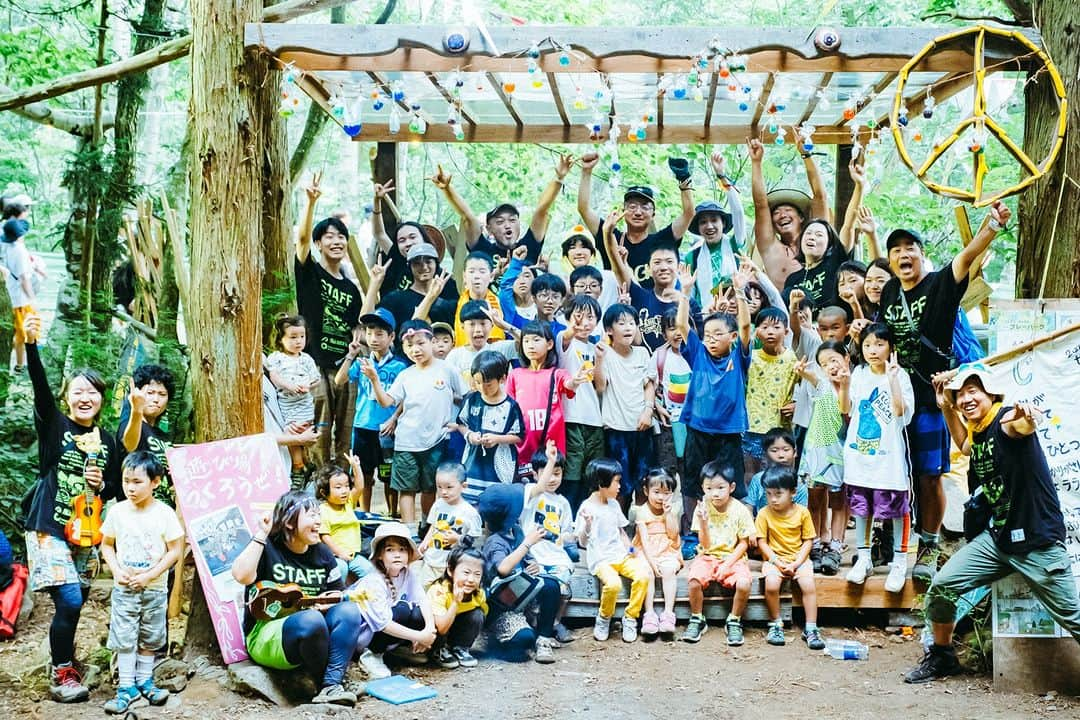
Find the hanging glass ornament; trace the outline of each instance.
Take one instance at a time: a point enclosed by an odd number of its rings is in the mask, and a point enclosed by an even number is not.
[[[908,111],[906,105],[900,107],[898,114],[898,123],[901,127],[905,127],[909,124]]]
[[[350,137],[356,137],[362,132],[362,107],[360,99],[354,101],[349,103],[343,108],[342,125],[343,131]]]
[[[682,100],[686,98],[687,94],[687,83],[685,77],[680,76],[680,77],[676,79],[673,89],[673,97],[678,100]]]
[[[535,60],[540,57],[540,50],[537,44],[534,44],[528,49],[527,54],[530,59]]]
[[[400,113],[397,106],[392,106],[390,112],[388,123],[388,130],[390,134],[394,135],[399,134],[401,123]]]
[[[936,104],[935,100],[928,89],[922,113],[923,117],[926,119],[931,119],[933,115]]]
[[[527,72],[530,74],[535,74],[539,71],[539,67],[537,61],[529,58],[527,65]]]
[[[729,65],[724,61],[720,61],[718,67],[718,73],[719,77],[727,79],[731,75],[731,71]]]
[[[331,108],[331,115],[339,121],[344,119],[346,112],[346,104],[343,96],[335,92],[328,101]]]
[[[812,152],[814,148],[812,137],[816,129],[813,125],[805,124],[800,126],[798,132],[800,138],[802,151],[806,153]]]
[[[703,89],[699,87],[695,87],[692,94],[694,102],[702,102],[704,99]]]
[[[566,50],[562,50],[559,55],[558,61],[561,66],[569,66],[571,61],[570,55]]]
[[[854,119],[856,115],[856,108],[853,103],[849,103],[845,105],[843,112],[843,118],[846,122]]]
[[[516,88],[516,83],[507,81],[503,83],[503,90],[507,95],[511,95],[515,92]]]
[[[575,96],[573,102],[573,108],[576,110],[585,110],[588,106],[581,88],[577,87],[575,90]]]
[[[738,109],[743,112],[747,112],[750,106],[748,102],[744,101],[740,101],[738,104]]]
[[[396,102],[400,103],[404,101],[405,95],[402,85],[400,81],[396,81],[391,85],[392,93],[392,99]]]

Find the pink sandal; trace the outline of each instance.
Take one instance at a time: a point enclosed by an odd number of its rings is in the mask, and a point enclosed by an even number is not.
[[[644,635],[656,635],[660,630],[659,620],[657,614],[652,611],[648,611],[643,617],[641,628],[641,633]]]
[[[665,612],[660,615],[659,626],[659,632],[665,634],[673,634],[676,630],[676,615],[672,612]]]

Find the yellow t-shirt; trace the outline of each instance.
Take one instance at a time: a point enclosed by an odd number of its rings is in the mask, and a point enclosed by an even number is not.
[[[718,510],[707,499],[702,501],[706,506],[708,513],[707,529],[710,543],[709,547],[702,546],[700,552],[723,560],[734,552],[735,547],[741,539],[749,539],[754,537],[754,520],[748,508],[738,500],[730,499],[726,510],[722,512]],[[692,523],[692,531],[700,533],[700,519],[695,513]]]
[[[759,511],[755,522],[758,538],[766,541],[782,562],[790,562],[795,559],[805,541],[813,539],[817,535],[808,509],[796,503],[786,516],[779,515],[768,506]]]
[[[341,509],[336,510],[327,503],[323,502],[320,507],[321,519],[320,534],[329,536],[335,544],[353,554],[362,552],[362,537],[361,524],[355,514],[355,505],[349,500]]]
[[[760,348],[753,351],[746,382],[746,405],[750,432],[763,434],[775,427],[788,425],[787,421],[782,421],[779,409],[791,401],[796,378],[795,367],[798,358],[791,349],[785,349],[780,355],[770,355]]]
[[[433,583],[426,591],[434,613],[442,615],[448,611],[453,601],[453,594],[447,580],[441,580]],[[459,615],[479,607],[486,616],[488,612],[488,607],[483,589],[477,589],[472,595],[463,602],[458,604],[457,611]]]
[[[470,345],[470,340],[465,333],[463,324],[459,319],[462,308],[471,298],[467,290],[461,293],[455,311],[454,319],[455,347]],[[501,307],[497,295],[488,289],[485,300],[495,315],[502,317]],[[489,342],[506,339],[506,335],[501,328],[493,327],[488,338]]]

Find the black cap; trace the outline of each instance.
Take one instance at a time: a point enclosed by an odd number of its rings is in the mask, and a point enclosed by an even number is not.
[[[520,217],[520,213],[514,204],[504,203],[499,205],[487,213],[485,218],[485,222],[490,221],[491,218],[501,213],[507,212]]]
[[[624,203],[632,197],[641,197],[651,202],[655,203],[654,191],[651,187],[637,185],[627,188],[624,194]]]
[[[915,243],[924,248],[924,243],[920,235],[915,231],[907,229],[896,229],[889,234],[886,241],[886,249],[889,250],[904,241],[910,241]]]

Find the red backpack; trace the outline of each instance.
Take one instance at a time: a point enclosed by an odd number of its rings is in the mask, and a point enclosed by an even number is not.
[[[14,637],[16,630],[16,623],[22,604],[28,577],[28,570],[26,566],[18,563],[11,564],[12,578],[10,583],[0,591],[0,639],[8,639]]]

